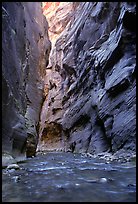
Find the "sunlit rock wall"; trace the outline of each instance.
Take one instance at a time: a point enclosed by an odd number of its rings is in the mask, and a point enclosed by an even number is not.
[[[74,152],[84,152],[97,153],[106,151],[115,152],[122,149],[126,151],[135,151],[136,127],[136,81],[135,77],[136,67],[136,6],[135,2],[72,2],[75,4],[74,9],[69,11],[70,21],[68,18],[68,24],[64,26],[63,31],[56,40],[55,46],[53,47],[50,62],[47,68],[45,79],[45,100],[42,108],[40,120],[39,139],[38,150],[61,149]],[[60,10],[60,5],[57,5],[56,15],[59,16],[58,12],[64,12],[64,9]],[[49,25],[54,25],[55,21],[51,19]],[[59,24],[57,21],[55,27]],[[54,15],[53,19],[57,18]],[[58,21],[63,21],[62,18]],[[71,1],[70,6],[72,5]]]
[[[49,63],[46,69],[46,74],[44,78],[44,101],[41,112],[40,117],[39,140],[37,150],[40,151],[45,149],[50,150],[60,149],[64,149],[65,146],[63,137],[61,139],[62,132],[62,128],[61,121],[63,116],[62,103],[63,98],[62,81],[62,77],[59,71],[59,65],[62,66],[62,50],[60,47],[63,46],[64,48],[64,43],[62,40],[59,48],[61,52],[56,52],[56,48],[55,44],[57,39],[64,33],[66,32],[65,29],[69,28],[74,18],[75,10],[78,4],[77,2],[43,2],[43,13],[46,17],[48,24],[49,37],[51,41],[52,45],[52,49],[51,50],[49,59]]]
[[[14,157],[21,155],[27,154],[27,156],[31,156],[35,155],[36,145],[37,145],[39,116],[41,108],[43,97],[43,78],[45,74],[45,69],[48,63],[48,60],[51,43],[48,39],[48,25],[46,20],[42,13],[41,4],[38,2],[3,2],[2,5],[2,151],[6,154],[10,154]]]

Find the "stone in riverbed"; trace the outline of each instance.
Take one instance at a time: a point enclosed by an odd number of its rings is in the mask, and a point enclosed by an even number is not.
[[[92,183],[107,183],[108,180],[106,178],[102,177],[103,178],[91,180],[87,180],[87,182]]]
[[[19,176],[15,176],[11,178],[15,181],[13,182],[17,182],[16,183],[20,181],[20,177]]]
[[[15,164],[11,164],[7,166],[7,169],[13,169],[17,170],[20,169],[19,165]]]
[[[105,178],[100,178],[99,182],[102,183],[107,183],[107,179]]]
[[[2,156],[2,167],[5,168],[10,165],[13,164],[17,163],[16,162],[15,160],[11,155],[4,153]]]

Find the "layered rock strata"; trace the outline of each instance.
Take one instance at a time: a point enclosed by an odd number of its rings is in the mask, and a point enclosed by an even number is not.
[[[3,162],[5,161],[7,166],[10,161],[14,162],[9,154],[15,158],[25,154],[29,157],[35,155],[38,136],[38,130],[39,116],[43,99],[43,78],[45,74],[45,67],[47,66],[51,44],[48,37],[48,25],[46,20],[42,13],[41,4],[38,2],[3,2],[2,5],[2,140]]]
[[[60,20],[60,11],[64,12],[64,7],[59,4],[53,6],[57,7],[50,19],[48,12],[50,4],[45,12],[46,18],[48,13],[49,30],[53,30],[52,24],[56,29],[61,31],[57,34],[56,32],[56,41],[53,33],[53,41],[54,45],[50,55],[50,62],[46,70],[44,95],[45,99],[42,108],[40,118],[39,141],[37,150],[60,150],[76,152],[83,152],[98,153],[107,151],[114,153],[122,149],[126,151],[135,151],[136,127],[136,64],[136,6],[135,2],[70,2],[68,4],[70,13],[66,13],[67,24],[61,23],[63,18],[64,23],[63,13]]]

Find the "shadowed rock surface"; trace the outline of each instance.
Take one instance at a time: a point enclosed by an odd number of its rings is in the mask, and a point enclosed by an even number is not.
[[[21,160],[26,153],[27,157],[35,156],[36,151],[50,150],[59,150],[84,153],[96,154],[105,152],[112,153],[116,155],[123,154],[135,153],[136,125],[136,15],[136,2],[45,2],[43,12],[46,16],[46,19],[42,14],[41,2],[6,2],[2,4],[2,124],[2,145],[4,166],[15,163],[19,156]],[[49,28],[50,41],[48,37],[48,28]]]
[[[9,202],[107,202],[136,202],[136,103],[136,2],[40,2],[7,2],[2,4],[2,129],[2,167],[2,202]]]
[[[14,157],[20,156],[20,160],[26,152],[27,157],[35,155],[38,136],[38,127],[40,110],[41,110],[43,90],[43,78],[45,74],[45,68],[47,63],[51,44],[48,38],[48,27],[46,19],[42,14],[41,4],[38,2],[11,2],[3,2],[2,5],[2,136],[2,151],[4,152],[3,157],[3,164],[9,160],[9,163],[14,163],[11,158],[10,154]]]
[[[42,107],[40,119],[38,151],[45,150],[53,150],[55,149],[76,152],[84,152],[97,153],[109,151],[114,153],[122,149],[127,152],[135,152],[136,124],[136,81],[135,77],[136,69],[136,32],[136,2],[79,2],[75,5],[75,9],[71,9],[74,2],[70,2],[70,12],[66,17],[68,24],[62,29],[50,54],[50,61],[46,71],[44,92],[45,100]],[[55,21],[56,15],[61,23],[63,15],[59,19],[60,5],[58,3],[57,9],[53,10],[53,23],[58,30],[58,21]],[[52,18],[48,18],[51,26]],[[50,136],[50,125],[51,127],[51,139]],[[64,8],[62,4],[62,10],[64,13]],[[47,17],[47,10],[44,12]],[[56,146],[54,145],[57,136]],[[52,140],[54,133],[54,140]]]

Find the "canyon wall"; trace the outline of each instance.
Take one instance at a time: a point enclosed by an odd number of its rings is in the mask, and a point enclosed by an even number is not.
[[[54,30],[60,32],[51,33],[51,42],[53,38],[53,44],[50,56],[50,60],[46,70],[46,74],[44,80],[44,101],[41,112],[40,119],[39,138],[37,151],[48,150],[59,150],[77,152],[83,152],[98,153],[107,151],[114,153],[123,150],[126,152],[135,151],[136,135],[136,56],[136,2],[69,2],[68,4],[64,1],[64,5],[60,3],[51,7],[51,11],[53,11],[53,15],[49,16],[48,11],[52,5],[48,4],[44,13],[48,20],[50,33],[52,32],[54,24]],[[69,13],[65,12],[66,10],[67,4]],[[67,15],[63,15],[64,11]]]
[[[37,2],[3,2],[2,5],[2,140],[3,162],[12,161],[12,157],[15,158],[21,156],[35,156],[36,148],[38,137],[38,130],[39,116],[43,99],[43,78],[45,74],[45,68],[48,64],[49,54],[51,48],[51,44],[48,37],[48,25],[46,20],[42,13],[41,3]],[[8,155],[10,155],[8,161]]]
[[[43,16],[40,2],[3,2],[2,5],[2,148],[5,165],[8,161],[23,155],[28,157],[35,156],[36,151],[51,150],[58,150],[76,152],[88,152],[93,154],[103,152],[110,152],[114,153],[122,151],[127,152],[135,152],[136,146],[136,41],[136,2],[43,2]]]

